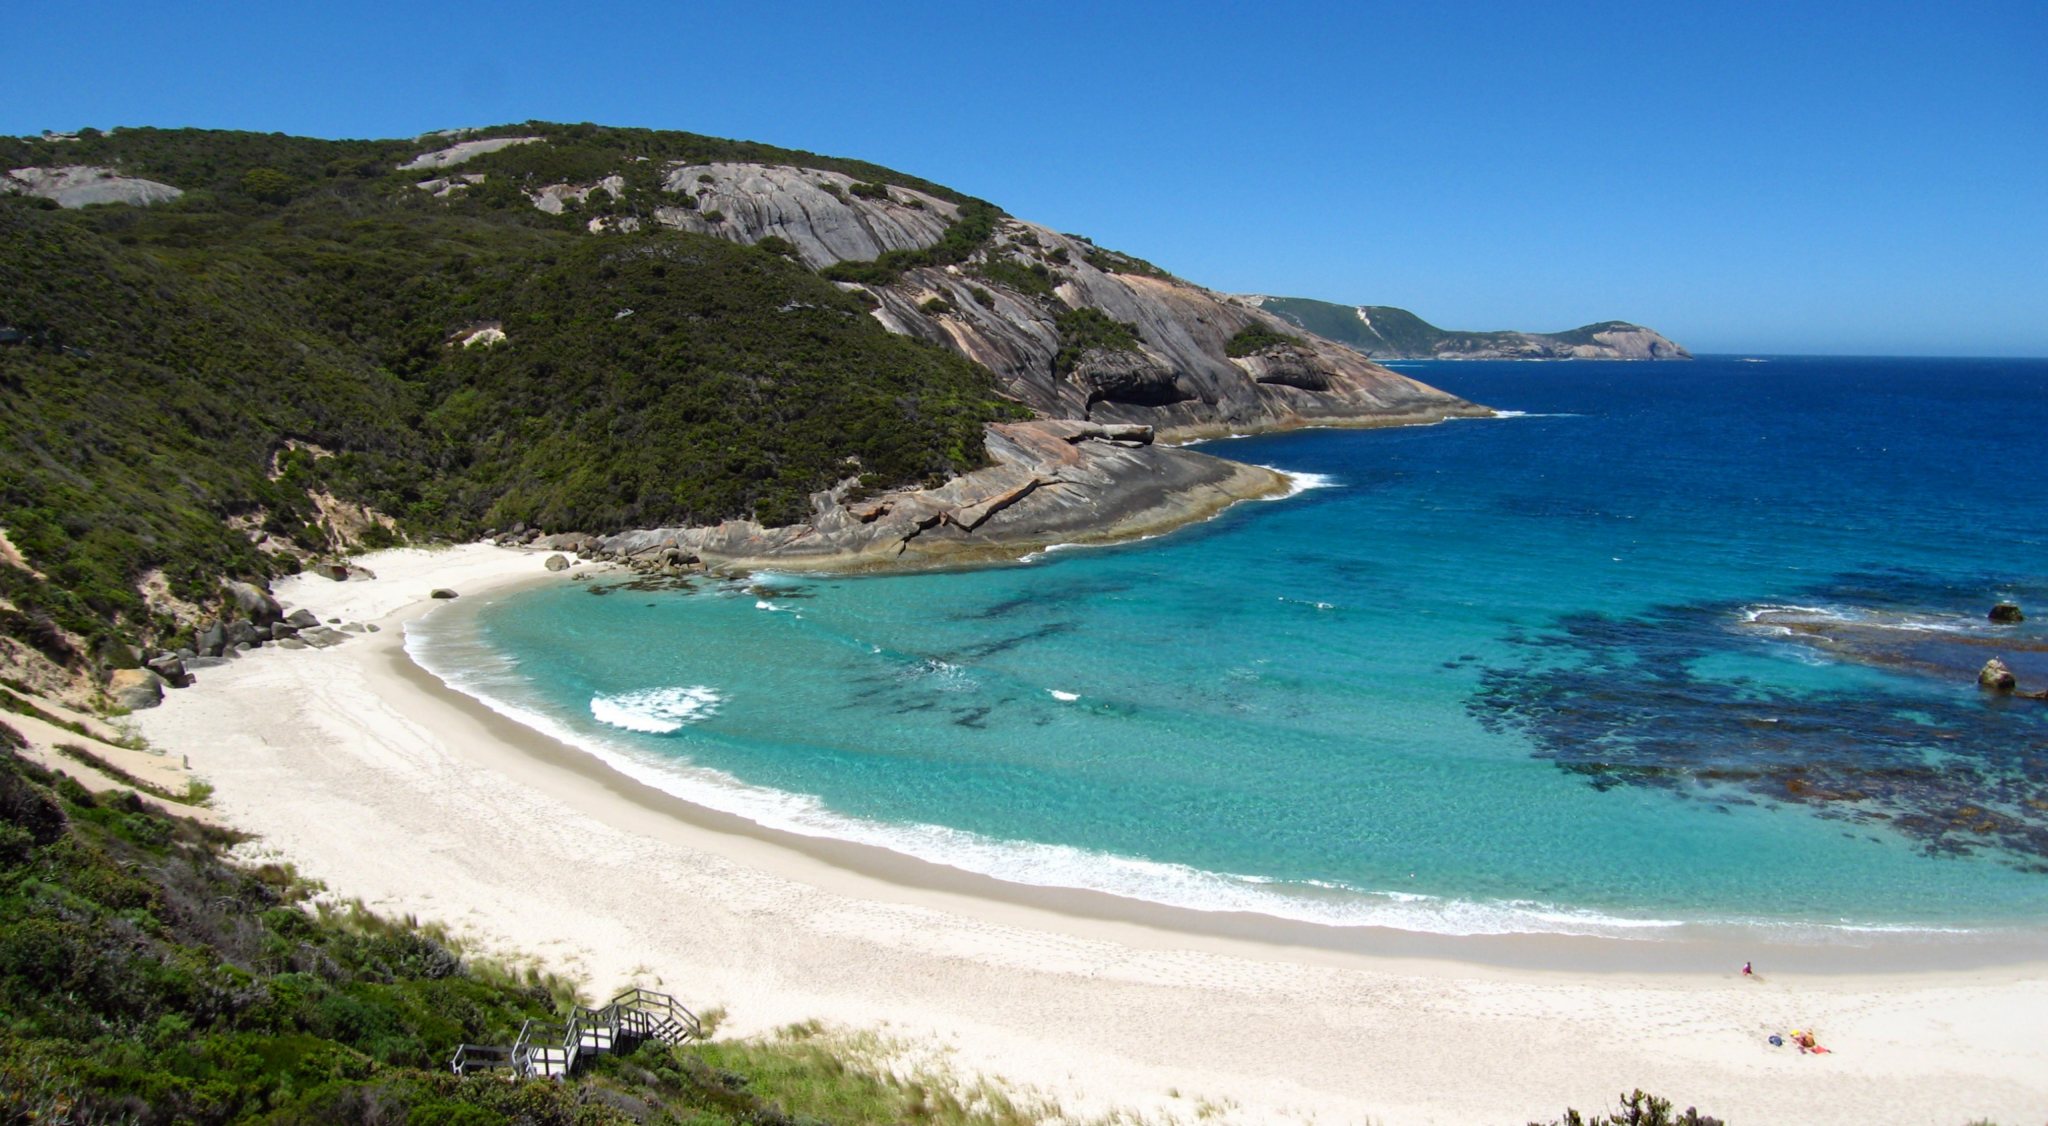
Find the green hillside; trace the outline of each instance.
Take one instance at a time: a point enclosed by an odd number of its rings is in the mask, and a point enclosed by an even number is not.
[[[599,207],[611,215],[649,215],[662,198],[654,173],[664,159],[793,161],[979,202],[875,165],[687,134],[532,123],[491,132],[548,137],[464,164],[490,176],[477,190],[444,201],[412,186],[426,174],[392,169],[429,145],[416,141],[337,141],[193,130],[120,130],[63,141],[0,138],[0,168],[98,163],[186,190],[177,202],[64,210],[25,195],[0,196],[0,331],[0,397],[0,526],[41,576],[0,564],[0,628],[69,667],[121,665],[129,642],[167,637],[176,623],[146,615],[136,581],[161,569],[173,593],[203,603],[223,576],[260,577],[300,566],[292,554],[259,552],[231,520],[317,552],[340,547],[315,498],[358,502],[396,519],[398,535],[415,541],[470,536],[491,525],[591,531],[745,517],[786,524],[808,513],[807,494],[851,473],[883,486],[940,478],[983,464],[982,424],[1016,414],[986,370],[942,348],[882,330],[857,299],[772,251],[659,228],[592,238],[581,214],[548,215],[526,203],[526,188],[617,173],[629,186]],[[501,326],[506,343],[462,348],[455,334],[486,323]]]
[[[1302,298],[1268,298],[1262,299],[1261,307],[1313,333],[1347,345],[1374,359],[1415,358],[1488,352],[1530,352],[1532,343],[1540,349],[1566,349],[1578,345],[1595,344],[1594,334],[1619,330],[1640,330],[1640,326],[1620,321],[1601,322],[1558,333],[1531,333],[1512,330],[1481,332],[1446,330],[1426,322],[1408,310],[1384,306],[1353,306]]]

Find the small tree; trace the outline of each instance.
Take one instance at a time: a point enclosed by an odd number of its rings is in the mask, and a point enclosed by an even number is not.
[[[297,184],[293,177],[273,169],[265,168],[250,169],[241,179],[241,188],[247,194],[260,201],[277,204],[288,203]]]

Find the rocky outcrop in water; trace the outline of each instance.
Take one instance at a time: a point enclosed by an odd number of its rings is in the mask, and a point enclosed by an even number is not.
[[[614,558],[647,558],[666,553],[727,571],[755,567],[846,570],[963,565],[1013,559],[1056,543],[1099,543],[1135,538],[1205,518],[1240,500],[1283,495],[1290,484],[1278,473],[1155,443],[1147,426],[1060,420],[992,425],[987,442],[994,465],[933,487],[857,496],[852,481],[813,496],[814,518],[803,524],[769,529],[751,521],[734,521],[707,528],[656,528],[597,538],[570,537],[595,555]]]
[[[890,328],[949,345],[993,371],[1008,392],[1046,416],[1151,425],[1168,441],[1320,425],[1379,426],[1488,415],[1491,411],[1383,368],[1351,349],[1308,334],[1248,304],[1170,277],[1114,268],[1122,263],[1080,239],[1012,219],[1002,224],[993,243],[968,265],[910,270],[896,286],[870,288],[881,303],[876,315]],[[1091,352],[1066,371],[1057,362],[1064,344],[1062,315],[1089,308],[1131,328],[1136,345],[1113,353]],[[1233,359],[1226,354],[1227,341],[1254,324],[1298,339],[1287,355]],[[1048,292],[1036,295],[994,279],[1037,278],[1043,269]],[[945,302],[937,312],[926,308],[934,296]]]

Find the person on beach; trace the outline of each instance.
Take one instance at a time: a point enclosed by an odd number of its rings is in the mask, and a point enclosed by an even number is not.
[[[1751,962],[1746,961],[1741,971],[1742,975],[1747,976],[1754,976]]]

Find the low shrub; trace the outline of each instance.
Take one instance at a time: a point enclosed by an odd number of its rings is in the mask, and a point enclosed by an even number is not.
[[[1277,332],[1259,322],[1253,322],[1239,331],[1227,341],[1225,349],[1227,355],[1233,358],[1247,357],[1269,348],[1281,346],[1300,346],[1302,342],[1300,338]]]

